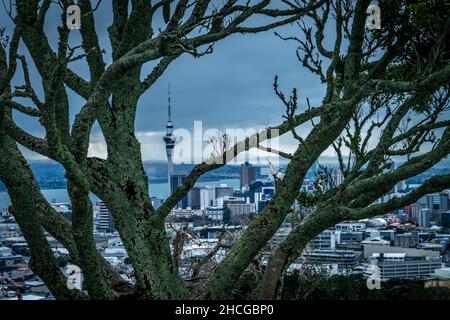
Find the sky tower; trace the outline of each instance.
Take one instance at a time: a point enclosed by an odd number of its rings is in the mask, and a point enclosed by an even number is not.
[[[166,134],[163,139],[166,145],[166,151],[168,162],[168,176],[169,196],[171,193],[171,176],[173,173],[173,161],[172,156],[175,143],[175,138],[173,135],[173,125],[171,119],[171,110],[170,89],[170,85],[169,83],[168,90],[168,119],[166,127]]]

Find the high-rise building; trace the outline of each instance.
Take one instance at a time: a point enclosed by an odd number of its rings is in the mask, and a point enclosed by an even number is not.
[[[442,192],[439,194],[439,198],[440,202],[439,205],[439,209],[441,213],[446,212],[449,210],[449,197],[448,193]]]
[[[419,219],[420,210],[425,208],[427,207],[423,204],[419,202],[417,202],[411,205],[411,220],[417,223],[418,223]]]
[[[234,193],[234,192],[233,188],[225,184],[221,184],[221,185],[215,187],[215,196],[216,198],[227,197],[232,197]]]
[[[186,180],[187,176],[186,174],[178,173],[174,173],[170,175],[169,183],[170,185],[171,191],[170,189],[170,194],[173,194],[177,188],[183,184]],[[179,209],[186,209],[188,206],[188,197],[191,195],[189,194],[185,196],[178,202],[177,207]]]
[[[443,227],[446,228],[450,228],[450,211],[446,211],[448,212],[443,212],[441,218],[441,222]]]
[[[105,204],[104,202],[100,201],[99,204],[99,216],[98,231],[103,232],[116,232],[114,220],[109,210]]]
[[[408,217],[408,220],[411,221],[412,221],[412,205],[408,205],[403,208],[404,215],[405,213]]]
[[[201,188],[199,187],[193,187],[190,191],[190,195],[188,200],[188,204],[191,209],[196,210],[201,208]]]
[[[215,188],[213,188],[208,186],[206,187],[201,189],[200,192],[200,209],[204,210],[212,205],[212,202],[215,198]]]
[[[241,165],[240,176],[240,188],[248,188],[252,182],[256,181],[256,170],[258,169],[247,162],[245,162],[245,163]]]
[[[428,194],[419,199],[419,203],[430,210],[430,219],[433,220],[437,220],[437,218],[440,218],[440,198],[439,193],[431,193],[433,194]]]
[[[431,211],[429,208],[425,208],[420,210],[419,215],[418,223],[420,227],[427,228],[431,227],[430,226],[431,215]]]
[[[171,118],[171,103],[170,90],[170,86],[169,84],[168,93],[168,120],[166,126],[166,134],[163,139],[166,145],[166,153],[168,161],[168,173],[169,195],[172,194],[172,190],[174,190],[171,185],[171,176],[173,173],[173,161],[172,156],[175,144],[175,138],[173,135],[173,126]]]

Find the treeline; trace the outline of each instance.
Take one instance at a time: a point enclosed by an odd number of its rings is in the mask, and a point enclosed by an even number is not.
[[[442,286],[426,288],[423,280],[393,279],[382,283],[380,290],[370,290],[367,288],[366,281],[361,275],[355,275],[345,276],[339,275],[328,277],[321,274],[311,275],[307,277],[296,274],[286,276],[282,294],[282,299],[317,300],[450,300],[450,288]]]
[[[450,300],[450,288],[443,286],[426,288],[424,281],[419,280],[394,279],[381,283],[381,290],[369,290],[362,275],[338,275],[330,276],[323,272],[316,273],[301,274],[296,273],[285,276],[280,296],[281,300],[393,300]],[[234,299],[255,299],[258,294],[261,281],[261,275],[253,270],[253,272],[248,272],[241,278],[233,296]]]

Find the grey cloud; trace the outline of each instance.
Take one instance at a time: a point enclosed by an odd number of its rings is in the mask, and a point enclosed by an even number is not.
[[[295,55],[296,45],[279,39],[270,31],[254,35],[234,35],[215,44],[213,54],[196,59],[186,54],[175,61],[153,87],[141,97],[137,113],[136,128],[137,132],[159,132],[164,130],[167,115],[167,83],[171,84],[172,89],[173,115],[175,127],[192,130],[194,121],[201,120],[205,129],[210,128],[246,128],[263,127],[267,123],[274,125],[282,121],[283,107],[273,92],[273,81],[275,74],[280,76],[280,87],[288,94],[294,86],[299,90],[301,98],[310,97],[313,104],[318,104],[324,91],[317,78],[302,68]],[[110,56],[111,51],[107,31],[112,18],[109,2],[104,2],[95,15],[101,46],[106,50],[105,59],[107,64],[111,63]],[[57,39],[57,27],[60,22],[60,10],[55,4],[48,14],[45,27],[45,34],[49,37],[52,48],[56,49]],[[44,132],[37,120],[21,115],[16,115],[17,122],[29,132],[43,137]],[[73,92],[69,90],[69,98],[71,106],[70,115],[71,122],[85,101]],[[157,142],[155,136],[151,136],[152,142],[148,141],[150,137],[139,137],[140,140],[146,138],[147,142],[141,141],[145,148],[157,148],[160,154],[155,157],[164,158],[163,142]],[[85,61],[80,61],[73,64],[72,68],[86,79],[89,74]],[[97,124],[92,131],[92,145],[99,149],[101,143],[97,139],[100,130]],[[298,28],[294,25],[276,29],[281,33],[288,35],[298,33]],[[40,78],[29,58],[32,79],[35,84],[39,84]],[[11,32],[12,25],[1,9],[0,18]],[[70,40],[73,45],[80,42],[79,32],[71,32]],[[143,76],[151,70],[149,65],[143,68]],[[143,151],[144,155],[154,156],[153,152]],[[20,84],[22,79],[18,76],[15,83]],[[262,20],[253,20],[250,24],[260,22]]]

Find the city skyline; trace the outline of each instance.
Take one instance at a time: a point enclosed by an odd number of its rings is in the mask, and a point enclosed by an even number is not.
[[[288,300],[329,299],[361,300],[409,298],[450,299],[450,48],[449,7],[440,1],[381,0],[213,1],[164,0],[158,1],[87,1],[11,0],[0,12],[0,138],[0,300],[163,300],[184,301],[177,314],[191,314],[184,300]]]

